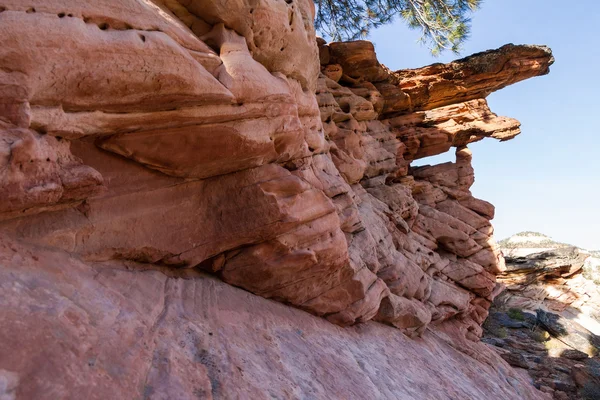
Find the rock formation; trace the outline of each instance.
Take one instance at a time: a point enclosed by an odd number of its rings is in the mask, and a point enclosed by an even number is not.
[[[574,247],[567,247],[536,253],[521,257],[507,257],[507,268],[499,277],[499,281],[507,287],[503,295],[502,301],[506,306],[534,310],[541,308],[559,312],[563,312],[570,307],[582,310],[586,310],[586,314],[595,314],[600,315],[600,296],[595,283],[584,276],[584,267],[591,255]]]
[[[499,243],[506,260],[506,269],[497,276],[499,284],[505,286],[505,290],[495,299],[495,303],[504,308],[515,308],[534,312],[539,309],[560,314],[570,319],[574,319],[600,336],[600,323],[597,322],[600,317],[600,292],[598,288],[598,267],[600,260],[594,253],[566,244],[554,241],[545,235],[529,232],[516,235]]]
[[[492,92],[524,79],[548,73],[553,58],[547,47],[508,45],[447,64],[393,72],[378,62],[371,42],[329,43],[314,38],[314,5],[310,0],[217,2],[192,0],[0,1],[0,132],[2,151],[0,181],[1,274],[0,396],[65,398],[77,393],[86,397],[209,398],[399,397],[406,398],[485,398],[490,391],[502,398],[536,398],[544,396],[478,340],[496,290],[496,275],[504,269],[503,258],[492,236],[493,205],[473,197],[469,189],[475,180],[468,144],[489,137],[504,141],[520,133],[518,121],[492,114],[484,98]],[[436,377],[417,383],[400,367],[405,354],[413,354],[416,370],[436,371]],[[411,168],[411,161],[447,151],[455,147],[456,162]],[[207,274],[259,296],[305,310],[316,317],[241,292],[211,278]],[[418,348],[448,361],[447,367],[428,365]]]
[[[484,341],[492,345],[495,350],[513,366],[527,370],[532,377],[536,386],[545,392],[553,394],[554,399],[586,399],[597,398],[600,394],[600,325],[598,321],[600,314],[600,293],[595,282],[587,278],[594,259],[590,253],[574,247],[552,241],[548,236],[527,231],[500,242],[504,246],[502,250],[506,255],[506,270],[497,276],[498,284],[506,287],[494,300],[489,319],[484,324]]]
[[[531,254],[544,252],[549,250],[562,249],[575,246],[564,243],[555,241],[550,237],[539,232],[525,231],[526,232],[521,232],[499,241],[498,244],[500,246],[504,256],[514,258],[527,256]]]

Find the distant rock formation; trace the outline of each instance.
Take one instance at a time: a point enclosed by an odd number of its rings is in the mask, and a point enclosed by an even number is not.
[[[540,308],[561,312],[573,308],[578,309],[577,313],[591,315],[595,318],[600,317],[600,299],[597,285],[600,280],[598,268],[600,261],[593,253],[564,243],[557,242],[545,235],[533,232],[523,232],[498,242],[506,261],[506,268],[497,278],[499,283],[506,286],[506,290],[496,299],[496,303],[502,301],[507,306],[534,311]],[[600,324],[598,324],[598,334],[600,334]]]
[[[0,0],[0,260],[0,382],[7,382],[0,396],[115,398],[221,398],[390,397],[392,392],[415,398],[487,398],[489,392],[506,399],[544,397],[479,341],[491,302],[498,293],[495,276],[504,270],[504,260],[493,238],[493,204],[474,198],[469,190],[474,181],[470,143],[490,137],[505,142],[520,133],[518,121],[492,113],[485,96],[512,83],[548,73],[554,57],[546,46],[508,45],[449,63],[393,72],[379,63],[371,42],[327,43],[315,37],[313,1],[102,0],[94,2],[42,0]],[[414,361],[414,374],[433,369],[415,343],[421,343],[447,364],[414,389],[405,370]],[[455,149],[456,162],[411,168],[411,161]],[[249,295],[215,281],[214,277],[259,296],[310,312],[314,317]],[[395,360],[381,371],[380,355],[393,351]],[[343,326],[369,322],[365,327],[339,329],[328,322]],[[419,340],[409,345],[401,332]],[[464,353],[476,364],[466,366]]]
[[[511,257],[527,256],[527,255],[544,251],[569,247],[573,247],[571,245],[555,241],[550,237],[538,232],[527,231],[525,232],[521,232],[499,241],[498,243],[504,255]]]
[[[597,398],[600,394],[600,293],[597,281],[596,259],[591,253],[562,243],[555,242],[545,235],[532,232],[523,232],[500,242],[505,255],[506,270],[497,276],[498,284],[506,288],[494,299],[494,304],[490,311],[490,317],[484,325],[484,341],[494,346],[501,356],[515,367],[527,369],[538,388],[553,395],[555,399],[580,399]]]

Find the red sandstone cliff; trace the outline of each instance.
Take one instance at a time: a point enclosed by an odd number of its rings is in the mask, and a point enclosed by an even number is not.
[[[447,64],[394,72],[379,64],[370,42],[326,43],[315,40],[312,1],[285,1],[105,0],[94,2],[35,0],[28,2],[0,0],[0,183],[0,322],[0,395],[21,398],[457,398],[543,398],[543,394],[479,340],[504,262],[492,236],[493,205],[473,197],[469,190],[474,180],[469,143],[489,137],[507,141],[519,133],[518,121],[491,113],[484,98],[490,93],[520,80],[547,73],[553,58],[546,47],[509,45]],[[454,149],[457,162],[412,169],[410,161]]]

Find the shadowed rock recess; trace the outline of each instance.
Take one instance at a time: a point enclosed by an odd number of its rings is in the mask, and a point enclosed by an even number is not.
[[[447,64],[393,72],[378,62],[371,42],[327,43],[314,37],[314,6],[311,0],[238,0],[225,2],[193,0],[27,0],[0,0],[0,398],[182,398],[313,398],[484,399],[545,398],[524,373],[516,371],[479,340],[504,262],[492,235],[493,205],[470,195],[474,177],[468,144],[489,137],[504,141],[520,134],[518,121],[492,113],[484,98],[492,92],[524,79],[548,73],[553,57],[547,47],[508,45]],[[411,161],[455,149],[457,162],[411,168]]]
[[[498,283],[506,286],[505,290],[494,299],[489,315],[484,324],[484,336],[482,340],[487,343],[511,365],[528,371],[536,387],[558,400],[595,399],[600,398],[600,292],[595,268],[599,260],[592,253],[565,244],[552,241],[549,237],[533,232],[523,232],[499,243],[506,258],[506,270],[497,276]]]

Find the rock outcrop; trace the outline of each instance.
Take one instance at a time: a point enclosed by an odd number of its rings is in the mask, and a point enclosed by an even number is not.
[[[600,325],[598,321],[600,314],[600,294],[595,282],[587,278],[593,257],[589,252],[570,246],[552,241],[548,236],[526,231],[501,242],[506,256],[506,270],[497,276],[498,284],[505,288],[494,300],[489,319],[484,324],[484,341],[490,344],[510,365],[527,370],[538,388],[553,395],[554,399],[591,399],[600,396]],[[544,251],[531,253],[537,249]]]
[[[521,232],[499,241],[498,243],[504,256],[514,258],[527,256],[531,254],[544,252],[549,250],[562,249],[575,246],[564,243],[555,241],[550,237],[539,232],[525,231],[526,232]]]
[[[513,367],[528,372],[537,388],[546,393],[551,394],[554,399],[595,399],[600,393],[600,359],[597,354],[600,349],[600,337],[568,317],[539,309],[534,313],[516,308],[505,309],[494,305],[484,325],[484,335],[483,340]]]
[[[501,299],[506,306],[534,310],[541,308],[559,312],[566,311],[569,307],[584,310],[588,314],[600,315],[600,296],[595,283],[584,276],[586,264],[591,257],[590,254],[575,247],[565,247],[532,254],[521,257],[506,257],[506,269],[497,279],[507,287]]]
[[[250,397],[388,397],[393,392],[416,398],[439,398],[452,389],[455,397],[484,398],[492,391],[502,398],[536,398],[542,396],[478,340],[496,290],[496,275],[504,270],[503,258],[493,238],[494,206],[471,195],[474,174],[468,144],[488,137],[506,141],[519,133],[518,121],[491,113],[484,97],[516,81],[547,73],[553,59],[547,47],[510,45],[443,65],[393,72],[379,63],[370,42],[327,43],[314,37],[314,5],[310,0],[210,2],[191,0],[136,0],[87,2],[42,0],[20,1],[0,0],[0,136],[2,142],[0,205],[2,271],[0,373],[7,395],[66,397],[92,386],[105,388],[85,396],[105,398],[107,388],[118,383],[118,397],[228,398],[253,393]],[[407,389],[396,377],[400,357],[384,368],[388,371],[373,382],[380,355],[364,362],[365,348],[354,355],[365,379],[357,376],[349,387],[327,386],[345,368],[337,353],[357,350],[367,342],[374,347],[368,354],[426,347],[448,361],[447,374],[438,380],[445,389]],[[456,162],[411,168],[411,161],[447,151],[455,147]],[[262,297],[306,310],[316,318],[255,298],[206,277],[205,272]],[[315,372],[275,369],[269,363],[288,363],[302,356]],[[326,347],[329,378],[310,382],[324,366],[316,359]],[[481,369],[499,379],[477,388]],[[457,367],[464,362],[450,346],[469,356],[478,367]],[[343,326],[370,321],[365,327],[339,329],[322,319]],[[213,345],[205,333],[218,332],[222,340]],[[305,328],[318,344],[303,345]],[[408,346],[400,331],[411,337],[426,335]],[[339,335],[341,347],[332,345],[326,335]],[[447,388],[463,378],[468,388]],[[43,346],[43,369],[34,354]],[[252,354],[262,347],[273,354]]]
[[[449,346],[443,338],[430,333],[417,340],[401,335],[397,329],[373,322],[342,328],[294,308],[258,297],[191,269],[176,270],[120,261],[108,263],[85,263],[60,251],[24,245],[3,237],[0,255],[0,282],[2,314],[2,340],[0,346],[0,393],[4,398],[119,399],[141,398],[156,399],[264,399],[338,398],[357,399],[371,398],[434,399],[452,398],[484,399],[491,392],[498,398],[542,398],[522,374],[514,370],[491,351],[488,364],[478,362]],[[487,354],[483,344],[476,343],[481,354]]]

